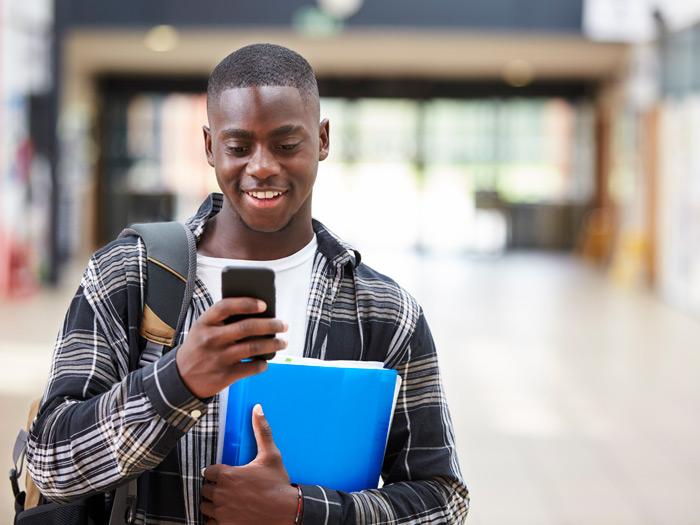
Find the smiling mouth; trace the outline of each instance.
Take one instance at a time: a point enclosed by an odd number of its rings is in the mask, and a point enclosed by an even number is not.
[[[273,200],[278,198],[286,193],[286,191],[244,191],[245,194],[257,200],[265,201],[266,200]]]
[[[275,190],[267,190],[265,191],[243,191],[245,198],[249,205],[259,210],[276,209],[281,206],[287,193],[287,190],[283,191]]]

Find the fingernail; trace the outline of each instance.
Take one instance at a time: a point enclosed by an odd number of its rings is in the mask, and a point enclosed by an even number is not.
[[[289,326],[288,323],[284,322],[283,323],[283,331],[287,331]]]
[[[206,468],[207,467],[201,469],[201,476],[204,477],[206,469]]]
[[[262,416],[264,416],[263,410],[261,405],[260,404],[256,404],[254,407],[254,411],[257,415]]]
[[[258,300],[257,303],[258,311],[262,312],[266,310],[266,304],[264,301]]]

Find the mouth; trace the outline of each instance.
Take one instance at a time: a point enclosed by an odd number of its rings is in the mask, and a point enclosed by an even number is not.
[[[258,208],[269,208],[277,206],[283,199],[288,191],[273,190],[255,191],[243,191],[247,201]]]

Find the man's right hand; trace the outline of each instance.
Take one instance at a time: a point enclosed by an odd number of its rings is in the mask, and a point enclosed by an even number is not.
[[[260,318],[250,318],[229,324],[224,324],[224,320],[233,315],[261,313],[266,309],[265,303],[253,298],[225,298],[212,306],[193,323],[182,345],[177,351],[176,362],[180,375],[188,389],[200,399],[211,397],[238,380],[263,372],[267,369],[267,361],[258,360],[242,363],[241,360],[259,355],[271,353],[284,349],[287,345],[286,341],[278,338],[263,338],[244,341],[240,341],[253,336],[261,336],[279,333],[287,331],[287,324],[278,319]]]

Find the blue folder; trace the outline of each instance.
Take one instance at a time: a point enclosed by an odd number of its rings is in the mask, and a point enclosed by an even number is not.
[[[336,490],[355,491],[377,487],[379,479],[399,381],[396,370],[302,365],[271,362],[266,372],[237,382],[229,387],[221,452],[222,463],[237,466],[247,464],[255,458],[257,449],[252,427],[252,410],[255,404],[260,403],[272,428],[274,440],[281,452],[284,464],[293,483],[319,485]]]

